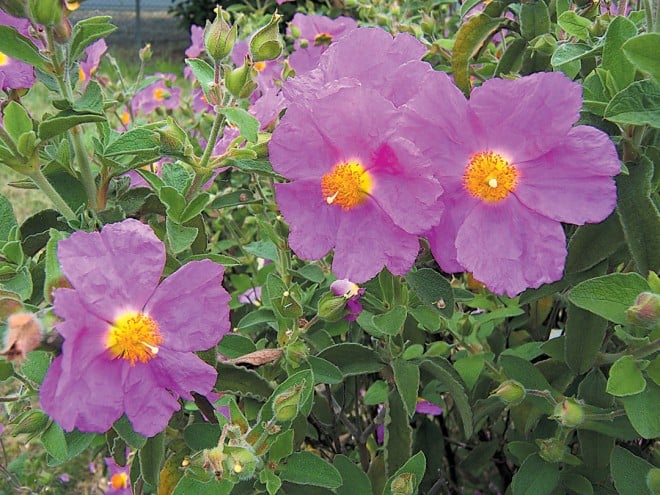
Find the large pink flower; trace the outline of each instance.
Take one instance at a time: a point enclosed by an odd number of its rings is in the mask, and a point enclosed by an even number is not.
[[[575,126],[582,103],[580,86],[560,73],[539,73],[513,80],[493,79],[474,89],[469,102],[444,73],[435,72],[419,83],[419,93],[406,104],[402,119],[401,132],[415,137],[415,142],[435,165],[437,175],[444,189],[445,208],[439,216],[441,220],[428,234],[434,256],[444,271],[451,272],[467,270],[494,292],[513,296],[528,288],[561,279],[566,255],[565,236],[561,222],[577,224],[602,221],[612,212],[616,202],[616,189],[612,177],[621,171],[615,146],[604,132],[586,125]]]
[[[204,395],[211,391],[217,376],[215,369],[202,361],[192,352],[212,348],[229,329],[229,295],[222,287],[223,267],[208,260],[189,262],[159,284],[165,261],[165,247],[149,227],[133,219],[105,226],[101,232],[77,232],[58,244],[58,257],[62,271],[73,287],[58,289],[55,293],[54,313],[62,319],[55,327],[64,339],[62,354],[53,361],[42,385],[40,397],[43,410],[68,432],[77,427],[80,431],[105,432],[125,413],[137,433],[152,437],[165,428],[172,414],[180,408],[179,397],[192,401],[191,390]]]
[[[133,98],[133,106],[144,114],[149,114],[159,108],[170,110],[177,108],[180,104],[181,88],[173,86],[176,76],[173,74],[156,73],[155,75],[158,79],[136,93]]]
[[[430,213],[440,207],[441,186],[431,177],[429,168],[412,142],[399,135],[397,121],[399,113],[391,101],[366,87],[347,87],[323,97],[290,106],[273,134],[269,147],[271,161],[275,170],[292,182],[276,185],[278,205],[290,226],[289,244],[296,254],[305,259],[319,259],[334,248],[333,271],[338,278],[347,278],[357,283],[367,281],[385,267],[395,274],[404,274],[412,267],[419,247],[417,235],[432,225],[438,218]]]
[[[10,57],[4,53],[0,51],[0,89],[4,90],[30,88],[34,84],[35,78],[35,74],[33,66],[25,62]],[[0,9],[0,25],[4,25],[14,27],[18,33],[29,38],[36,44],[38,48],[42,48],[42,42],[31,36],[31,25],[28,19],[13,17]]]

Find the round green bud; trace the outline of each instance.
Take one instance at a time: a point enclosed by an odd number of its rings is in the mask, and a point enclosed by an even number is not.
[[[642,292],[636,299],[635,304],[626,310],[626,316],[628,321],[632,324],[654,330],[660,327],[660,294],[656,294],[651,292]]]
[[[281,393],[274,399],[272,408],[275,419],[279,422],[287,422],[292,420],[297,416],[300,405],[303,384],[294,387]]]
[[[514,406],[520,404],[524,399],[526,395],[526,389],[522,384],[515,380],[506,380],[494,391],[490,394],[499,398],[508,404]]]
[[[37,23],[49,27],[59,24],[63,15],[63,8],[61,0],[29,0],[28,6],[30,17]]]
[[[207,20],[204,32],[204,43],[205,49],[209,56],[216,61],[223,59],[230,53],[236,41],[237,35],[236,25],[232,26],[224,20],[222,9],[218,8],[216,17],[212,24]]]
[[[556,420],[565,427],[574,428],[581,425],[585,419],[585,413],[582,403],[573,398],[566,398],[555,406],[553,413],[551,418]]]
[[[282,51],[282,45],[279,33],[279,22],[282,16],[276,13],[272,15],[270,21],[253,35],[249,42],[250,53],[254,62],[273,60],[279,57]]]

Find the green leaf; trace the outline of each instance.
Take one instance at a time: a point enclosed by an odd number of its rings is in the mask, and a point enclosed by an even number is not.
[[[224,108],[218,109],[218,113],[224,114],[229,122],[235,124],[239,129],[241,135],[251,142],[256,143],[258,138],[258,133],[260,124],[258,120],[246,111],[241,108],[235,107]]]
[[[501,56],[499,61],[495,69],[494,75],[495,77],[503,75],[517,73],[521,68],[523,60],[523,56],[528,45],[527,40],[520,38],[516,38],[508,44],[506,49]]]
[[[259,175],[263,175],[268,177],[281,178],[281,176],[274,171],[269,161],[261,159],[226,159],[225,164],[246,173],[254,173]]]
[[[325,383],[326,384],[334,384],[341,383],[344,377],[338,367],[326,360],[315,356],[308,356],[308,362],[313,372],[314,376],[315,384]]]
[[[624,89],[634,81],[635,73],[635,68],[623,52],[622,47],[625,42],[637,34],[637,28],[631,20],[622,16],[616,16],[610,23],[606,32],[603,46],[602,61],[602,68],[610,72],[618,90]]]
[[[33,130],[32,121],[24,107],[15,101],[10,101],[8,105],[4,108],[3,115],[3,122],[6,130],[15,142],[24,134]]]
[[[33,383],[37,385],[41,384],[51,363],[52,354],[44,351],[32,351],[27,354],[27,358],[21,367],[21,374]]]
[[[646,478],[653,465],[638,457],[622,447],[616,446],[612,452],[610,464],[612,478],[618,494],[624,494],[651,495],[646,482]]]
[[[660,414],[658,414],[658,406],[660,403],[660,387],[652,381],[648,381],[645,390],[638,394],[622,398],[623,405],[627,415],[632,425],[642,438],[649,439],[660,437]]]
[[[268,324],[275,323],[276,319],[274,313],[270,310],[261,307],[259,310],[250,312],[239,321],[237,325],[238,330],[242,332],[248,332],[259,329],[261,327],[267,326]]]
[[[638,366],[636,359],[632,355],[627,355],[620,358],[614,363],[610,369],[609,376],[607,383],[607,392],[612,395],[620,397],[628,396],[638,394],[646,388],[646,382],[641,371]]]
[[[569,300],[579,307],[616,323],[623,324],[627,323],[625,312],[627,308],[633,305],[638,295],[642,292],[649,290],[648,282],[637,273],[614,273],[583,281],[573,288],[569,294]]]
[[[562,66],[571,62],[580,60],[589,54],[589,55],[595,52],[590,45],[576,43],[566,43],[558,45],[551,58],[551,65],[556,68]]]
[[[261,203],[261,200],[255,198],[253,193],[247,189],[240,189],[231,192],[225,193],[213,200],[209,207],[215,209],[228,208],[241,205],[257,203]],[[313,265],[304,265],[307,266],[315,266]]]
[[[620,221],[616,214],[612,214],[605,220],[597,224],[588,224],[580,226],[571,237],[568,246],[568,254],[566,262],[566,273],[577,273],[593,267],[619,250],[625,241]]]
[[[485,356],[482,354],[472,354],[457,360],[454,364],[454,368],[466,384],[468,389],[472,389],[478,380],[485,365]]]
[[[362,469],[355,464],[346,456],[342,454],[337,454],[333,459],[333,464],[340,474],[342,478],[342,484],[336,490],[337,495],[373,495],[371,483],[369,479]]]
[[[203,91],[207,101],[212,101],[209,97],[209,92],[210,86],[214,81],[214,69],[208,63],[201,59],[194,58],[185,60],[186,63],[191,69],[195,78],[199,83]]]
[[[649,74],[658,81],[660,81],[660,60],[657,55],[660,51],[660,33],[644,33],[627,40],[622,46],[623,51],[626,56],[638,70],[645,72]]]
[[[210,200],[210,194],[204,192],[200,193],[193,199],[188,203],[183,212],[181,218],[181,223],[185,223],[191,220],[202,212],[206,207]]]
[[[189,227],[177,224],[168,216],[166,220],[167,241],[173,253],[179,253],[189,248],[197,237],[198,233],[198,229],[194,227]]]
[[[374,316],[372,320],[373,325],[381,332],[384,334],[392,336],[398,335],[402,331],[407,315],[406,307],[398,306],[383,314]]]
[[[384,442],[385,448],[385,462],[388,475],[391,476],[410,459],[412,450],[412,430],[406,410],[399,393],[393,389],[388,396],[387,410],[385,420]]]
[[[365,405],[375,405],[382,404],[386,402],[389,389],[387,383],[382,380],[377,380],[371,384],[364,395],[363,400]]]
[[[68,449],[64,432],[58,424],[53,422],[43,433],[41,436],[41,440],[44,447],[50,456],[51,456],[59,463],[65,462],[69,458]]]
[[[73,110],[65,110],[43,121],[39,124],[38,131],[39,138],[44,141],[64,133],[71,128],[84,123],[101,122],[105,121],[106,117],[102,114],[86,112],[77,112]]]
[[[155,487],[159,485],[159,474],[164,461],[165,451],[165,433],[162,432],[155,436],[148,438],[146,443],[139,451],[139,459],[141,474],[145,482]]]
[[[235,393],[241,396],[246,396],[262,400],[266,400],[271,394],[273,389],[269,382],[254,371],[225,362],[220,362],[215,365],[218,372],[218,376],[214,390],[221,392],[226,392]]]
[[[146,444],[147,438],[140,435],[135,432],[130,422],[124,414],[121,418],[114,423],[113,428],[117,433],[127,444],[136,449],[140,449]]]
[[[344,376],[352,376],[381,371],[383,365],[377,353],[373,350],[360,344],[347,342],[338,344],[326,348],[317,356],[328,361],[338,367]]]
[[[471,16],[463,22],[456,35],[456,39],[453,50],[451,62],[455,84],[466,94],[470,92],[470,61],[475,56],[490,37],[508,21],[502,18],[492,18],[485,14],[480,13],[476,15]]]
[[[295,273],[306,279],[316,283],[322,283],[325,279],[325,275],[323,271],[319,266],[311,264],[306,264],[298,270],[295,270]]]
[[[426,331],[434,333],[441,329],[442,322],[442,318],[440,313],[434,308],[428,305],[424,305],[413,308],[408,308],[408,313],[419,323],[419,327]]]
[[[421,364],[421,368],[424,372],[428,373],[442,384],[451,396],[455,404],[462,423],[464,435],[465,438],[470,438],[473,433],[473,418],[472,409],[467,396],[464,385],[461,383],[460,378],[453,369],[448,361],[441,357],[437,357],[432,360],[426,360]]]
[[[448,280],[434,270],[426,268],[408,272],[406,280],[412,289],[422,301],[439,309],[440,313],[444,316],[448,318],[452,316],[454,308],[454,297],[453,290]]]
[[[45,263],[44,299],[52,304],[52,296],[53,290],[64,285],[64,276],[61,270],[59,262],[57,258],[57,243],[61,240],[66,238],[68,234],[51,228],[49,232],[50,237],[46,246]]]
[[[418,366],[400,358],[392,361],[392,367],[394,374],[395,383],[409,417],[411,417],[415,412],[417,402],[420,377],[420,372]]]
[[[104,152],[104,156],[113,157],[124,155],[139,154],[149,154],[159,158],[160,156],[159,152],[160,146],[158,133],[150,129],[142,128],[134,128],[122,134],[107,147]]]
[[[219,481],[215,479],[211,479],[206,482],[190,477],[186,474],[180,479],[171,495],[228,495],[232,492],[234,485],[230,480],[226,479]]]
[[[582,374],[587,372],[594,364],[597,356],[601,348],[607,327],[607,321],[599,316],[570,304],[568,310],[568,316],[564,333],[564,355],[565,361],[571,370],[577,374]]]
[[[192,423],[185,427],[183,433],[183,437],[187,445],[194,451],[200,451],[206,449],[210,449],[218,446],[218,441],[221,434],[221,429],[217,424],[205,423]]]
[[[550,495],[559,483],[560,479],[559,464],[550,464],[542,460],[538,454],[534,454],[527,457],[516,473],[514,474],[511,486],[512,492],[517,495]]]
[[[0,52],[11,58],[25,62],[41,70],[47,70],[46,65],[47,59],[41,55],[39,50],[33,42],[28,38],[18,33],[16,29],[12,27],[4,25],[0,25]]]
[[[649,125],[656,128],[660,128],[660,87],[657,82],[650,80],[643,80],[632,83],[617,93],[606,107],[604,115],[606,119],[621,125]]]
[[[531,40],[536,37],[550,32],[550,17],[547,4],[542,0],[535,0],[530,2],[526,2],[521,5],[520,14],[519,18],[520,22],[521,35],[527,40]]]
[[[340,472],[331,464],[310,452],[303,451],[294,453],[286,459],[286,464],[280,466],[280,479],[302,485],[310,485],[323,487],[331,489],[336,489],[342,485],[342,478]]]
[[[159,199],[166,205],[168,218],[177,223],[181,223],[181,217],[186,205],[186,201],[184,196],[174,188],[170,186],[162,186],[158,192]]]
[[[70,47],[70,60],[77,60],[84,51],[87,46],[95,41],[108,35],[118,28],[110,23],[111,16],[95,16],[79,21],[73,26]]]
[[[9,240],[11,231],[18,226],[11,202],[4,196],[0,193],[0,242]]]
[[[282,483],[281,479],[272,470],[267,468],[263,470],[259,473],[259,478],[260,482],[266,485],[266,489],[269,495],[277,495],[281,487]]]
[[[652,182],[655,169],[655,165],[648,157],[643,157],[638,164],[629,166],[629,175],[620,174],[616,179],[617,183],[618,201],[617,211],[629,249],[640,273],[646,274],[650,271],[660,270],[660,251],[657,247],[660,243],[660,219],[656,205],[652,198]]]
[[[225,334],[217,346],[217,351],[227,358],[233,359],[258,350],[252,340],[242,335],[235,333]]]
[[[420,451],[413,456],[391,476],[387,482],[383,491],[383,495],[397,495],[401,493],[417,493],[417,489],[424,476],[426,468],[426,459],[424,453]],[[406,487],[406,491],[395,491],[395,483],[399,483]],[[411,489],[412,487],[412,491],[407,491]]]
[[[84,93],[81,98],[74,100],[72,107],[74,111],[85,113],[85,112],[94,113],[103,113],[103,96],[99,85],[94,81],[90,81],[87,86]]]
[[[260,241],[256,241],[244,246],[245,251],[249,253],[253,254],[258,257],[266,259],[272,261],[276,261],[278,258],[277,252],[277,248],[273,242],[269,240],[262,240]]]
[[[568,34],[577,38],[582,41],[589,39],[589,29],[592,25],[592,21],[579,15],[573,11],[569,11],[562,12],[557,19],[557,23],[561,29],[565,31]]]

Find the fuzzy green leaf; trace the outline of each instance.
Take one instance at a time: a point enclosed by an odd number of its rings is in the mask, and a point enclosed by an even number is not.
[[[649,125],[656,128],[660,128],[660,85],[656,82],[652,80],[643,80],[632,83],[617,93],[606,107],[604,115],[605,119],[623,125]]]
[[[310,452],[303,451],[294,453],[286,459],[286,464],[280,467],[280,479],[291,482],[296,484],[318,486],[332,489],[336,489],[342,485],[342,478],[340,472],[331,464]]]
[[[660,59],[657,55],[660,51],[660,33],[644,33],[627,40],[622,46],[623,51],[628,59],[640,70],[649,74],[658,81],[660,81]]]

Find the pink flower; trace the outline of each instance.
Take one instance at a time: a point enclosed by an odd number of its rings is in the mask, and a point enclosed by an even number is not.
[[[121,495],[132,495],[130,479],[130,472],[129,465],[123,466],[119,466],[112,457],[103,458],[108,469],[109,486],[105,493],[106,494]]]
[[[418,84],[418,94],[405,105],[411,112],[403,113],[401,132],[412,137],[433,163],[444,190],[445,209],[439,214],[440,222],[427,233],[434,256],[444,271],[453,272],[466,270],[495,293],[513,296],[528,288],[534,288],[561,279],[566,255],[565,237],[561,222],[577,224],[600,222],[611,213],[616,203],[616,190],[612,176],[619,172],[620,166],[615,146],[604,132],[586,125],[575,126],[582,103],[580,86],[560,73],[539,73],[513,80],[493,79],[474,89],[469,102],[444,73],[435,72]]]
[[[40,397],[43,410],[67,431],[105,432],[125,413],[135,431],[145,436],[153,436],[165,428],[173,412],[180,409],[179,397],[192,401],[191,390],[204,395],[211,391],[217,376],[215,369],[202,361],[193,352],[212,348],[229,329],[229,295],[221,286],[224,267],[208,260],[189,262],[160,283],[165,261],[165,247],[148,226],[136,220],[129,219],[105,226],[101,232],[76,232],[58,244],[58,257],[62,271],[73,287],[57,289],[54,295],[54,312],[61,320],[55,327],[64,339],[62,354],[53,361],[42,385]]]
[[[261,305],[261,296],[262,290],[260,286],[256,286],[247,290],[240,294],[237,298],[238,302],[242,304],[252,304],[257,306]]]
[[[346,306],[347,314],[343,317],[347,321],[355,321],[362,311],[363,307],[359,300],[366,290],[358,286],[347,279],[335,280],[330,286],[330,289],[335,296],[340,297],[344,297],[346,300]]]
[[[397,124],[400,113],[390,101],[371,89],[363,87],[347,87],[320,98],[307,100],[290,106],[272,136],[269,146],[270,158],[275,170],[292,182],[275,185],[279,207],[290,227],[289,243],[294,252],[303,259],[321,259],[334,247],[333,271],[338,278],[346,278],[361,284],[376,275],[384,266],[397,275],[405,274],[415,261],[419,248],[417,235],[431,226],[435,217],[430,213],[440,208],[439,199],[442,189],[435,180],[414,144],[400,135]]]
[[[136,108],[144,114],[148,114],[159,108],[163,108],[168,110],[172,110],[178,107],[180,103],[180,99],[181,89],[172,85],[176,78],[175,74],[167,74],[157,73],[158,80],[137,92],[133,99],[134,108]]]
[[[90,45],[85,49],[86,59],[80,62],[79,69],[79,80],[81,83],[83,91],[87,86],[91,77],[99,66],[101,57],[107,51],[107,45],[104,39],[100,39]]]

